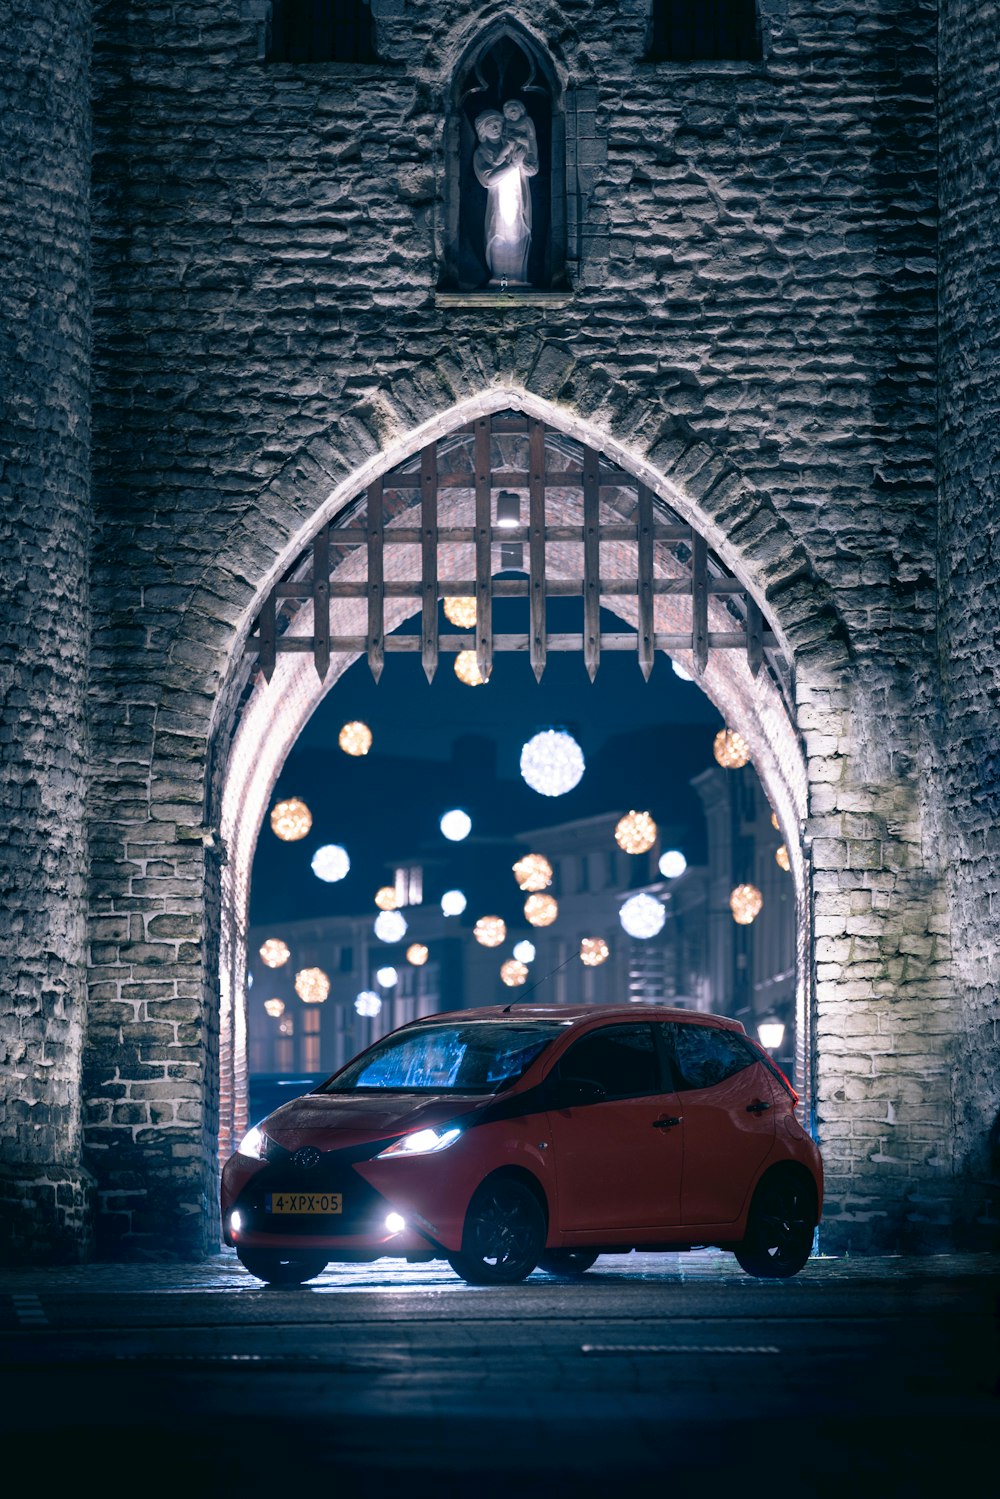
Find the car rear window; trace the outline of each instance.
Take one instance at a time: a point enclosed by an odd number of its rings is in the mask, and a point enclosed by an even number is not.
[[[564,1028],[564,1022],[540,1023],[473,1022],[464,1024],[429,1025],[387,1037],[369,1048],[318,1091],[324,1093],[390,1090],[397,1092],[491,1094],[516,1081],[540,1053]]]
[[[662,1028],[677,1088],[682,1091],[715,1086],[760,1060],[746,1040],[733,1031],[701,1024],[665,1023]]]

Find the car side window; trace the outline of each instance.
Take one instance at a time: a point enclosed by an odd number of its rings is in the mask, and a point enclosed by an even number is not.
[[[661,1091],[659,1063],[651,1027],[645,1024],[627,1024],[602,1028],[578,1039],[562,1058],[559,1070],[561,1078],[584,1079],[598,1084],[610,1099],[653,1094]]]
[[[718,1084],[760,1060],[745,1040],[735,1033],[712,1026],[669,1022],[661,1025],[673,1071],[675,1084],[679,1091],[708,1088]]]

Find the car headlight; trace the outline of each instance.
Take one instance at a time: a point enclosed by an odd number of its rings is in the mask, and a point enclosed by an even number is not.
[[[265,1159],[267,1140],[262,1129],[258,1126],[253,1126],[245,1135],[237,1147],[237,1153],[250,1159],[261,1160]]]
[[[460,1136],[462,1132],[458,1127],[446,1127],[442,1129],[425,1128],[404,1136],[377,1155],[376,1159],[399,1156],[421,1155],[438,1152],[451,1146]]]

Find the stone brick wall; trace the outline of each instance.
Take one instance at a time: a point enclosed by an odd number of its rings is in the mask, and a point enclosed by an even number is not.
[[[162,8],[136,2],[96,6],[94,207],[95,325],[91,860],[91,992],[84,1075],[85,1160],[98,1178],[102,1254],[205,1253],[217,1245],[214,1148],[219,1026],[217,841],[211,827],[242,690],[238,651],[260,595],[305,541],[318,513],[371,465],[458,405],[509,386],[600,432],[633,467],[650,473],[753,589],[796,659],[799,720],[810,780],[810,816],[802,833],[814,872],[816,1117],[829,1175],[830,1247],[922,1247],[948,1231],[956,1161],[941,1125],[953,1112],[955,1008],[948,980],[946,881],[927,785],[936,747],[935,6],[913,0],[858,7],[762,0],[766,58],[759,65],[644,65],[646,3],[509,6],[551,55],[575,119],[568,185],[573,293],[518,305],[435,294],[442,248],[444,103],[452,69],[482,22],[457,3],[376,4],[384,66],[264,66],[259,59],[260,4],[223,0]]]
[[[997,536],[1000,490],[997,432],[1000,379],[1000,247],[996,224],[996,184],[1000,161],[996,9],[980,0],[942,0],[940,37],[941,171],[941,373],[945,393],[941,403],[941,553],[943,734],[941,794],[949,833],[950,877],[957,985],[964,1003],[955,1072],[955,1131],[963,1166],[974,1184],[964,1211],[966,1232],[973,1243],[996,1233],[1000,1216],[1000,1139],[995,1132],[1000,1104],[1000,1049],[997,1028],[1000,970],[997,955],[998,870],[1000,866],[1000,634],[1000,555]]]
[[[83,810],[86,770],[85,701],[89,623],[87,572],[89,541],[89,241],[88,196],[90,129],[88,102],[89,6],[81,1],[17,0],[6,8],[0,39],[0,407],[0,550],[3,581],[0,638],[0,882],[5,910],[0,931],[0,1258],[71,1258],[86,1255],[90,1181],[80,1169],[79,1067],[84,999],[85,828]]]

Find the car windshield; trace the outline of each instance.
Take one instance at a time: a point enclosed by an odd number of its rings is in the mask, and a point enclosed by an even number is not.
[[[516,1081],[542,1050],[563,1030],[565,1023],[481,1022],[426,1025],[388,1037],[369,1048],[318,1091],[323,1093],[389,1090],[400,1092],[492,1094]]]

